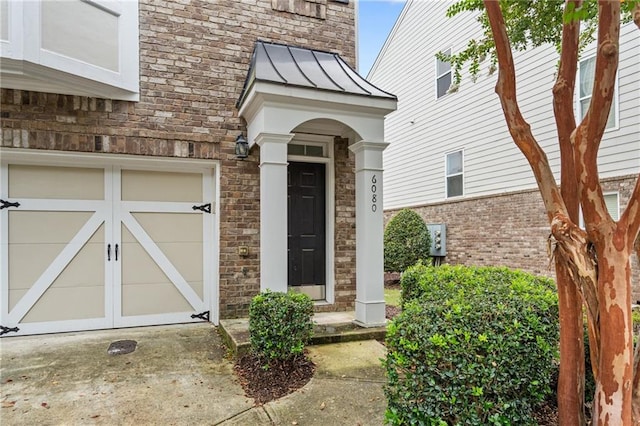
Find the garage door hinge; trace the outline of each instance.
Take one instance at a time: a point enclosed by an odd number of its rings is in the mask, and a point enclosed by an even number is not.
[[[193,205],[192,208],[194,210],[200,210],[207,213],[211,213],[211,203],[207,203],[199,206]]]
[[[16,327],[10,327],[0,326],[0,336],[11,332],[18,332],[20,328]]]
[[[4,200],[0,199],[0,210],[11,207],[19,207],[21,203],[17,202],[11,202]]]
[[[210,311],[205,311],[199,314],[192,314],[191,317],[193,319],[198,318],[208,322],[210,321],[209,317],[210,313]]]

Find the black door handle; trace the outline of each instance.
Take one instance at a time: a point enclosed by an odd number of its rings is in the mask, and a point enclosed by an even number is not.
[[[115,261],[118,261],[118,251],[119,245],[117,244],[115,244]]]
[[[111,244],[108,244],[107,247],[107,260],[110,261],[111,259]]]

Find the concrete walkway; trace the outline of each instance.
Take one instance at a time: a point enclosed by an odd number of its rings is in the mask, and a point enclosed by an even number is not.
[[[216,328],[209,324],[190,324],[10,338],[0,339],[0,425],[147,425],[151,424],[178,425],[381,425],[386,404],[382,390],[385,379],[380,360],[384,355],[384,347],[375,340],[309,346],[310,355],[317,367],[315,375],[305,387],[279,400],[257,407],[246,397],[233,372],[233,364],[225,352]],[[136,350],[130,354],[110,355],[106,351],[113,341],[136,340]]]

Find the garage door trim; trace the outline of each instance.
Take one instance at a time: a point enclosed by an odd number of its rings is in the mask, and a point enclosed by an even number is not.
[[[170,172],[204,173],[203,184],[203,194],[212,205],[212,220],[203,220],[203,231],[205,240],[212,240],[210,244],[205,243],[203,249],[203,261],[206,266],[203,271],[202,301],[185,282],[178,288],[191,305],[201,305],[202,309],[210,311],[210,320],[217,324],[219,316],[218,302],[219,234],[219,162],[213,160],[161,158],[142,159],[137,156],[50,152],[32,152],[28,150],[2,148],[0,152],[2,158],[0,174],[0,192],[5,198],[8,193],[8,165],[13,164],[73,167],[96,167],[105,169],[105,183],[113,177],[107,176],[112,167],[125,169]],[[28,199],[21,203],[24,210],[54,210],[61,208],[65,211],[93,211],[93,215],[74,238],[74,243],[79,243],[85,237],[89,238],[105,221],[105,210],[113,208],[109,188],[105,187],[105,200],[89,201]],[[172,314],[146,315],[133,323],[125,320],[118,321],[107,309],[105,318],[81,320],[66,320],[56,321],[54,330],[47,329],[46,323],[22,324],[20,334],[31,334],[49,332],[77,330],[80,321],[84,330],[107,328],[106,322],[110,321],[117,327],[136,325],[150,325],[170,321],[185,322],[182,316],[171,319]],[[47,287],[45,279],[35,288],[30,288],[28,296],[17,302],[9,316],[8,285],[2,285],[2,304],[0,308],[3,315],[2,325],[11,325],[26,313],[24,308],[29,300],[36,300]],[[124,224],[130,229],[136,228],[135,219],[129,212],[162,211],[171,212],[185,207],[184,203],[163,202],[160,210],[155,203],[121,201]],[[0,279],[4,283],[8,283],[8,241],[6,236],[9,230],[7,216],[1,219],[0,231],[3,239],[0,249],[1,268]],[[74,254],[70,242],[58,257],[72,258]],[[106,291],[105,298],[105,309],[114,305],[113,295]],[[0,214],[7,215],[9,209],[3,209]],[[48,273],[54,275],[54,271],[47,271],[43,276]],[[113,218],[113,224],[120,226]],[[105,233],[113,232],[105,229]]]

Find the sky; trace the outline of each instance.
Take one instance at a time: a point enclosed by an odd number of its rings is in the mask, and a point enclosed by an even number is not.
[[[358,40],[359,74],[366,77],[377,56],[402,9],[406,0],[358,0]]]

